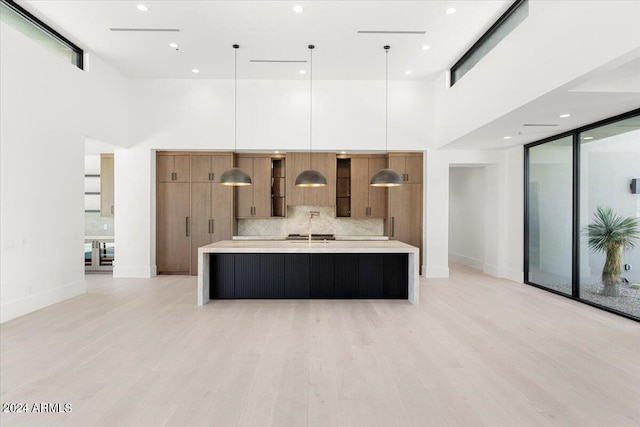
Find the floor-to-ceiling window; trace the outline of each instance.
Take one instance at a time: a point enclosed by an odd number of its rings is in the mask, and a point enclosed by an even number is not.
[[[572,180],[573,138],[569,136],[528,148],[529,166],[528,195],[528,222],[529,236],[528,243],[529,265],[529,280],[533,283],[570,295],[572,287]]]
[[[640,159],[640,109],[629,113],[525,146],[525,167],[525,282],[545,288],[629,317],[640,319],[640,180]]]

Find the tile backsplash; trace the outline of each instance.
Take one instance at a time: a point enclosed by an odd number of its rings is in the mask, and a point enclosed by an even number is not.
[[[315,234],[333,234],[341,236],[384,236],[384,219],[363,219],[335,218],[335,207],[321,206],[288,206],[288,217],[284,218],[258,219],[238,219],[238,236],[284,236],[295,233],[302,234],[308,233],[310,211],[317,211],[321,214],[313,218],[311,224],[311,231]]]
[[[85,212],[85,236],[114,236],[114,216],[109,217],[101,216],[99,212]]]

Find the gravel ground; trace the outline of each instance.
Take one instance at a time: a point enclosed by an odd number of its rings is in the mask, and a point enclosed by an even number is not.
[[[630,284],[624,283],[620,285],[620,297],[608,297],[599,295],[603,285],[599,283],[588,283],[586,284],[581,284],[581,298],[585,300],[623,312],[627,313],[640,318],[640,289],[632,289]],[[564,293],[570,292],[570,285],[566,284],[553,284],[544,284],[545,286]]]

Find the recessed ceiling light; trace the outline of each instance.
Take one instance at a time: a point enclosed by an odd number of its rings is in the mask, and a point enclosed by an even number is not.
[[[450,15],[455,13],[456,11],[456,9],[454,8],[449,8],[446,10],[446,14]]]
[[[341,154],[346,154],[346,151],[341,151]]]
[[[567,118],[571,116],[571,114],[567,113],[563,114],[562,114],[558,117],[563,118]]]
[[[586,140],[591,140],[595,138],[591,136],[590,136],[584,136],[583,139]]]
[[[428,45],[424,45],[420,48],[423,50],[425,50],[425,51],[430,49],[430,46]]]
[[[299,74],[306,74],[306,70],[302,69],[300,71],[299,69]]]
[[[293,7],[293,11],[297,13],[302,13],[304,9],[303,8],[302,6],[298,5],[297,5]]]
[[[193,73],[197,74],[201,71],[199,69],[195,69],[195,68],[191,70]]]
[[[170,43],[169,42],[169,47],[176,49],[178,48],[178,44],[174,42]]]
[[[138,10],[141,11],[145,12],[148,11],[148,7],[146,5],[142,4],[138,4],[137,7]]]
[[[406,72],[405,70],[405,75],[411,75],[412,73],[412,71],[411,70],[407,70]]]
[[[278,154],[280,152],[278,151],[274,151],[275,154]]]
[[[512,138],[511,136],[504,136],[503,138],[504,140],[508,140]]]

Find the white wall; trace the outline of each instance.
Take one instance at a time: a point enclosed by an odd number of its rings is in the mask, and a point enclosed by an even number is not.
[[[451,167],[449,182],[449,261],[458,262],[480,270],[484,268],[485,236],[485,167]]]
[[[122,121],[122,111],[126,109],[124,80],[103,64],[94,64],[94,69],[111,76],[109,80],[92,80],[89,73],[78,69],[4,23],[0,23],[0,141],[0,321],[5,321],[85,292],[83,255],[84,213],[84,147],[86,135],[122,142],[125,125]]]
[[[113,275],[119,277],[148,277],[155,274],[155,150],[170,149],[188,150],[193,149],[232,151],[234,147],[233,80],[145,80],[129,80],[129,149],[115,150],[115,237],[118,253]],[[309,146],[309,84],[303,81],[253,80],[239,80],[238,85],[238,151],[307,150]],[[314,81],[313,116],[313,149],[333,151],[354,150],[385,151],[385,124],[384,81]],[[422,82],[391,81],[389,85],[389,150],[421,151],[433,142],[433,106],[432,85]]]
[[[523,279],[522,268],[523,250],[522,243],[523,225],[522,146],[505,150],[484,151],[464,150],[431,150],[426,153],[424,211],[423,227],[425,231],[424,272],[425,277],[448,277],[449,229],[446,225],[449,217],[449,166],[485,166],[484,231],[485,239],[483,272],[498,277],[503,277],[521,283]]]
[[[440,147],[556,89],[572,82],[585,74],[613,61],[622,56],[638,49],[638,18],[640,14],[640,1],[557,1],[531,0],[529,4],[529,16],[452,87],[446,87],[446,73],[442,74],[435,84],[437,101],[435,146]]]

